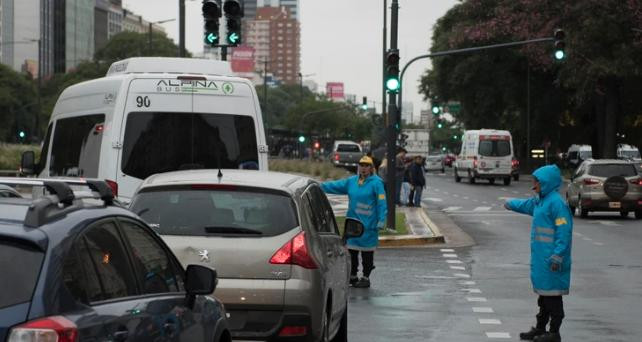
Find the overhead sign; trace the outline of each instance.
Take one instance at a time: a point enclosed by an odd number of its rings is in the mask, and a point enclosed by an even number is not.
[[[255,69],[255,49],[250,46],[243,45],[233,48],[230,60],[232,71],[236,73],[253,73]]]
[[[345,96],[344,91],[344,83],[342,82],[330,82],[326,83],[326,95],[329,99],[334,100],[343,100]]]

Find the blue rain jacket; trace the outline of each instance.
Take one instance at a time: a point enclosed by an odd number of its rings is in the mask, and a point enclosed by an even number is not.
[[[507,202],[507,206],[514,211],[533,216],[531,231],[531,280],[534,291],[539,295],[550,296],[565,295],[569,293],[571,268],[571,251],[573,222],[570,210],[558,191],[561,184],[560,170],[554,165],[541,167],[532,174],[540,182],[541,190],[539,196],[528,199],[512,199]],[[551,266],[555,263],[560,267],[558,271],[553,271]]]
[[[384,227],[387,212],[385,192],[383,182],[379,176],[375,175],[370,176],[364,179],[363,184],[359,185],[359,176],[355,175],[347,178],[335,181],[325,182],[320,185],[323,191],[329,194],[335,194],[348,195],[349,202],[348,209],[346,216],[360,220],[364,224],[365,230],[361,237],[347,239],[347,247],[351,249],[370,251],[375,249],[378,245],[379,229]]]

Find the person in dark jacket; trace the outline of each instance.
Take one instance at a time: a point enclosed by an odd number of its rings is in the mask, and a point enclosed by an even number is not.
[[[422,193],[426,183],[423,164],[424,164],[422,156],[416,156],[413,163],[410,168],[411,184],[414,191],[414,195],[413,206],[417,207],[421,207],[421,203]]]
[[[531,233],[531,260],[530,265],[531,280],[534,292],[539,295],[538,302],[539,312],[536,316],[537,324],[530,331],[519,334],[521,340],[533,340],[537,342],[561,342],[559,331],[564,315],[562,296],[569,294],[571,270],[571,254],[573,223],[571,211],[558,191],[561,184],[561,176],[559,168],[555,164],[538,168],[533,174],[533,189],[538,196],[527,199],[511,199],[504,205],[507,209],[532,216]],[[545,331],[550,319],[549,332]]]

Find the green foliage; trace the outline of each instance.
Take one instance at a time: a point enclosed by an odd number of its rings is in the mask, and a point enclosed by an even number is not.
[[[0,143],[0,170],[19,170],[20,166],[21,158],[23,152],[30,151],[34,151],[36,155],[36,161],[39,160],[40,148],[36,145],[32,145],[10,144]]]
[[[589,0],[579,2],[520,0],[467,0],[453,7],[434,27],[432,52],[552,36],[555,28],[563,28],[566,33],[566,51],[568,57],[561,62],[554,60],[552,42],[526,45],[518,48],[506,48],[433,58],[433,70],[428,70],[421,81],[420,90],[426,99],[437,96],[443,101],[456,100],[461,102],[461,111],[454,116],[468,129],[485,128],[510,129],[518,146],[523,145],[526,137],[526,119],[529,106],[527,94],[530,90],[531,146],[538,146],[545,140],[551,140],[554,147],[564,148],[571,143],[591,143],[596,147],[605,147],[597,155],[614,153],[615,133],[642,127],[642,121],[637,120],[641,113],[642,99],[638,96],[642,79],[641,55],[642,51],[642,33],[633,29],[641,29],[642,15],[637,1]],[[641,145],[642,138],[638,133],[633,142]]]
[[[431,145],[431,151],[439,151],[441,154],[441,148],[445,146],[448,152],[458,152],[461,145],[461,138],[463,131],[457,123],[444,120],[441,120],[442,124],[442,128],[438,128],[436,124],[430,129]]]
[[[289,173],[296,173],[303,174],[322,180],[334,180],[343,178],[351,175],[346,169],[334,167],[330,162],[311,162],[308,160],[296,160],[274,159],[269,159],[269,167],[270,171]]]
[[[30,140],[35,129],[36,119],[39,108],[38,98],[36,90],[35,83],[25,75],[16,72],[4,65],[0,65],[0,124],[0,141],[18,142],[17,131],[22,129],[28,134],[26,140]]]

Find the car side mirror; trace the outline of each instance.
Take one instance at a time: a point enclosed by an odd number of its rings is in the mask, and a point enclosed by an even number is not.
[[[345,241],[349,238],[354,238],[362,236],[365,230],[365,228],[362,222],[356,219],[350,218],[346,218],[345,220],[344,231],[344,235],[343,237]]]
[[[35,172],[35,153],[32,151],[26,151],[22,153],[21,162],[21,166],[20,171],[21,175],[33,175]]]
[[[218,281],[216,271],[204,266],[196,265],[188,265],[186,272],[186,279],[185,284],[187,295],[207,295],[213,293],[216,288]]]

